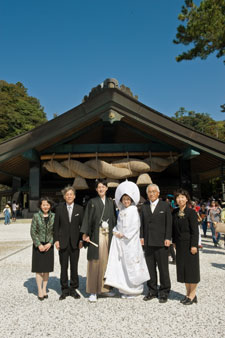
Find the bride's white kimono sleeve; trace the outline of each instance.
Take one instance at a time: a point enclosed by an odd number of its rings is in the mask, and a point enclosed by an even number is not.
[[[120,211],[117,224],[116,231],[123,234],[125,236],[120,239],[114,236],[111,245],[108,262],[106,273],[106,284],[116,287],[126,294],[138,294],[142,292],[143,288],[142,284],[150,278],[139,237],[140,231],[140,219],[137,207],[133,205]]]

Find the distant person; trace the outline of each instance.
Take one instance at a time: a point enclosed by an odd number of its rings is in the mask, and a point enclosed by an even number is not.
[[[206,205],[204,204],[202,204],[200,210],[199,209],[199,214],[202,220],[202,228],[204,236],[205,238],[207,235],[207,216],[208,210],[207,212]]]
[[[11,209],[9,205],[10,204],[6,204],[4,210],[3,208],[3,213],[5,218],[4,223],[5,225],[9,225],[10,223]]]
[[[173,215],[173,227],[172,236],[173,242],[176,248],[176,257],[177,277],[177,281],[181,283],[185,283],[186,289],[186,296],[180,301],[184,305],[190,305],[197,302],[196,289],[200,279],[199,255],[198,246],[199,235],[197,215],[196,211],[188,206],[189,200],[190,202],[190,197],[187,191],[183,189],[179,189],[175,194],[176,202],[177,202],[178,208],[174,210]]]
[[[141,241],[144,246],[145,256],[150,276],[150,279],[147,283],[149,290],[148,294],[142,299],[146,301],[159,297],[159,303],[166,303],[167,301],[171,286],[168,262],[168,250],[171,244],[172,228],[172,217],[169,204],[167,202],[159,200],[160,191],[158,186],[155,184],[150,184],[147,188],[146,192],[149,200],[142,205],[141,212],[141,229],[140,233]],[[158,267],[160,285],[158,290],[157,283],[157,269]]]
[[[60,277],[61,289],[62,293],[58,300],[64,300],[67,296],[71,296],[75,299],[79,299],[80,297],[79,293],[75,290],[79,288],[78,266],[78,262],[79,258],[80,250],[83,246],[80,233],[80,228],[82,223],[83,215],[83,208],[79,205],[74,203],[76,196],[76,192],[73,186],[68,186],[62,190],[63,197],[65,202],[57,206],[56,210],[54,226],[54,238],[55,246],[59,253],[59,257],[61,269]],[[70,261],[70,286],[68,283],[68,265]]]
[[[221,220],[221,212],[222,210],[217,201],[213,200],[212,199],[211,204],[209,210],[208,220],[209,224],[212,234],[212,239],[215,247],[220,246],[219,242],[220,240],[221,235],[220,232],[216,233],[214,226],[214,222],[220,222]]]
[[[31,225],[31,237],[33,241],[32,266],[32,272],[36,272],[36,279],[38,290],[38,299],[41,301],[48,298],[47,291],[47,285],[49,277],[49,273],[53,271],[54,267],[54,257],[53,234],[53,226],[54,222],[55,214],[51,212],[52,203],[48,197],[42,197],[39,202],[39,207],[40,209],[38,213],[34,214]]]
[[[15,223],[17,215],[18,204],[17,206],[16,201],[13,201],[12,206],[12,222],[13,220]]]
[[[88,258],[87,274],[86,291],[90,294],[89,299],[90,302],[97,302],[97,295],[110,296],[114,296],[110,286],[105,285],[105,281],[104,278],[108,260],[108,256],[112,235],[112,230],[116,224],[116,214],[113,200],[105,196],[108,189],[106,180],[104,179],[97,180],[95,185],[98,196],[89,200],[86,207],[83,221],[81,229],[81,233],[83,233],[83,239],[88,245],[87,260]],[[98,244],[97,246],[93,244],[92,243]]]

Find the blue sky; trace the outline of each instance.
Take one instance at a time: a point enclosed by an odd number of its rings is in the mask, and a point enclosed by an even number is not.
[[[177,63],[174,58],[186,48],[181,45],[175,45],[172,41],[175,37],[177,27],[180,23],[177,18],[184,0],[163,0],[159,1],[151,0],[82,0],[7,0],[0,3],[0,79],[11,83],[22,82],[28,90],[29,95],[37,97],[47,113],[48,119],[52,118],[54,113],[60,114],[80,104],[84,95],[88,94],[92,88],[99,84],[109,77],[114,77],[122,84],[130,87],[133,93],[139,96],[139,101],[170,117],[181,107],[201,113],[209,113],[215,120],[225,120],[225,113],[220,113],[220,105],[225,103],[224,97],[225,81],[223,61],[214,55],[203,61],[199,59]]]

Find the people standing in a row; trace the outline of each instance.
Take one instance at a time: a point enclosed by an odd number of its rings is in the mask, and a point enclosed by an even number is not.
[[[65,202],[56,207],[56,216],[51,211],[51,203],[48,198],[41,198],[40,203],[40,211],[32,217],[31,234],[34,243],[33,252],[32,271],[36,273],[38,289],[38,298],[42,300],[47,297],[47,283],[49,274],[53,269],[53,241],[58,252],[61,268],[60,280],[62,293],[59,299],[63,300],[70,295],[76,299],[81,297],[76,290],[79,286],[78,269],[79,250],[83,247],[83,240],[88,248],[87,260],[88,258],[86,291],[90,294],[89,301],[94,303],[99,295],[112,296],[116,293],[111,292],[111,287],[116,287],[124,294],[123,298],[131,298],[140,294],[143,289],[143,282],[147,280],[149,292],[143,299],[147,301],[158,297],[161,304],[167,302],[171,286],[169,274],[168,259],[168,249],[171,243],[173,225],[173,241],[176,245],[177,261],[177,280],[186,284],[186,296],[181,302],[187,306],[197,302],[196,291],[197,285],[200,279],[198,249],[198,236],[197,215],[195,211],[188,207],[189,195],[185,190],[179,190],[176,194],[176,201],[179,207],[173,213],[173,224],[169,204],[159,199],[159,187],[155,184],[150,184],[146,191],[149,200],[142,205],[139,217],[136,205],[139,199],[134,192],[139,196],[139,190],[135,183],[127,181],[120,184],[116,192],[116,200],[120,210],[117,222],[115,208],[113,200],[106,197],[107,185],[105,180],[97,180],[96,185],[97,197],[90,200],[87,204],[84,217],[82,207],[74,203],[76,196],[74,188],[69,186],[62,191]],[[114,237],[108,262],[108,256],[112,235]],[[70,285],[68,281],[68,266],[70,260]],[[157,287],[158,273],[160,285]],[[140,243],[144,249],[144,256],[142,249]]]
[[[141,209],[141,241],[144,246],[145,256],[150,276],[150,279],[147,283],[149,290],[148,294],[143,299],[147,301],[158,297],[160,303],[165,303],[167,301],[171,286],[168,263],[168,249],[171,243],[172,231],[172,218],[170,208],[167,202],[159,200],[159,196],[160,192],[159,187],[155,184],[150,184],[147,188],[146,193],[147,191],[148,200],[143,205]],[[160,284],[159,290],[157,287],[157,269],[158,267]]]
[[[96,181],[95,189],[98,195],[97,197],[91,199],[87,204],[81,229],[82,236],[83,240],[87,243],[88,247],[87,257],[88,261],[87,268],[87,273],[86,292],[90,294],[89,299],[90,302],[97,302],[97,295],[108,296],[113,296],[110,286],[105,285],[104,279],[108,260],[108,254],[112,237],[112,230],[116,224],[116,214],[113,200],[107,197],[106,193],[108,189],[106,179],[100,179]]]
[[[188,203],[190,202],[190,198],[188,193],[186,190],[180,189],[175,194],[177,204],[178,208],[174,210],[173,215],[173,227],[172,238],[176,248],[177,281],[185,284],[186,288],[186,296],[180,302],[185,305],[190,305],[197,302],[196,289],[200,279],[199,255],[198,248],[198,244],[199,236],[197,216],[196,211],[188,207]]]
[[[40,211],[38,213],[34,214],[31,225],[31,237],[33,241],[32,264],[32,272],[36,272],[36,281],[38,289],[38,299],[42,301],[46,298],[48,298],[47,291],[47,285],[49,277],[49,273],[53,271],[54,267],[54,256],[53,233],[53,227],[55,214],[51,212],[52,203],[47,196],[40,199],[39,204]]]
[[[59,251],[59,257],[61,269],[60,277],[61,289],[62,293],[59,300],[64,300],[67,296],[71,296],[76,299],[80,298],[79,293],[75,290],[79,288],[78,268],[78,264],[80,249],[83,247],[80,231],[81,226],[83,218],[83,208],[79,205],[74,203],[76,196],[75,190],[73,186],[67,186],[62,192],[65,202],[59,205],[56,209],[55,219],[54,226],[54,240],[56,249]],[[70,261],[70,284],[68,284],[68,265]]]

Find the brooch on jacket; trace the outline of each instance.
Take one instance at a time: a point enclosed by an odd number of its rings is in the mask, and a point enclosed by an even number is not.
[[[178,216],[180,218],[184,218],[185,216],[185,215],[184,211],[180,210],[179,209]]]

